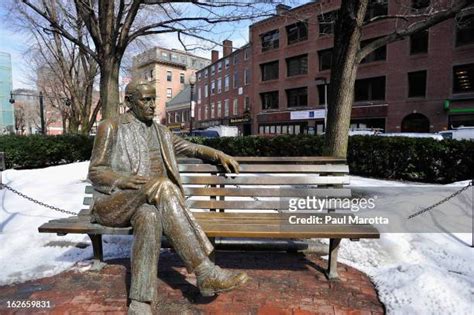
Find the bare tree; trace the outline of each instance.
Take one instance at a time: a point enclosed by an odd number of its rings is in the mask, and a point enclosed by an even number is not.
[[[17,2],[4,5],[10,10],[10,20],[14,22],[12,27],[31,35],[33,42],[26,55],[32,70],[31,77],[34,77],[37,87],[44,93],[45,106],[53,113],[52,117],[46,116],[46,120],[59,119],[54,113],[58,112],[63,126],[63,130],[74,133],[81,133],[88,134],[95,121],[100,107],[92,97],[94,89],[95,80],[98,75],[98,65],[93,58],[84,52],[75,44],[54,32],[48,32],[45,20],[33,13],[29,12],[24,5]],[[70,13],[75,8],[67,3],[56,5],[56,0],[46,1],[49,5],[49,13],[55,18],[62,17],[63,21],[67,21],[68,31],[81,41],[89,41],[88,33],[83,22],[80,17],[75,16]]]
[[[368,20],[366,18],[367,7],[388,1],[372,0],[343,0],[341,5],[335,27],[335,33],[329,92],[328,117],[327,122],[328,123],[325,141],[326,154],[333,156],[343,157],[347,156],[348,135],[352,105],[354,98],[354,91],[357,69],[360,62],[373,51],[390,43],[401,40],[431,27],[446,20],[456,17],[461,17],[474,11],[473,0],[432,0],[429,5],[421,10],[413,10],[411,0],[404,0],[400,1],[401,12],[399,14],[378,16]],[[364,26],[369,23],[388,19],[393,20],[393,31],[388,34],[377,39],[361,48],[361,37]]]
[[[179,40],[183,42],[183,37],[190,36],[204,40],[210,40],[203,35],[218,23],[226,23],[274,15],[275,0],[272,5],[262,5],[252,1],[217,1],[209,2],[193,0],[179,1],[155,0],[73,0],[74,10],[68,11],[66,15],[60,16],[55,13],[58,7],[67,7],[67,0],[21,0],[24,4],[46,20],[49,24],[46,29],[74,43],[84,52],[98,63],[100,70],[100,97],[103,117],[115,116],[118,112],[119,92],[119,75],[121,61],[128,46],[139,38],[144,36],[168,33],[177,33]],[[65,16],[76,16],[83,21],[91,40],[79,38],[71,32],[71,27]],[[177,4],[172,2],[182,2]]]

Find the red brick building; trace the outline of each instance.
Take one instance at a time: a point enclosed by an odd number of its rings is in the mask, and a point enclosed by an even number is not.
[[[195,107],[195,111],[193,129],[204,129],[211,126],[224,125],[237,126],[241,135],[251,135],[251,125],[250,108],[252,107],[251,74],[252,61],[250,44],[233,51],[232,42],[228,40],[223,42],[223,57],[219,59],[219,52],[214,50],[212,54],[211,64],[207,67],[197,72],[197,81],[196,85],[197,103]]]
[[[323,0],[309,3],[292,9],[282,5],[277,6],[277,16],[260,21],[250,26],[249,34],[250,44],[232,53],[228,41],[224,43],[224,58],[218,59],[218,53],[214,51],[211,65],[198,72],[198,103],[196,114],[197,125],[202,128],[222,124],[239,124],[242,134],[248,134],[249,120],[252,126],[252,134],[309,133],[320,133],[324,132],[326,93],[330,78],[330,67],[332,55],[334,22],[340,4],[340,0]],[[390,44],[377,50],[365,58],[358,68],[351,122],[351,128],[380,128],[388,132],[434,132],[462,125],[474,125],[474,17],[464,17],[462,21],[448,20],[412,37]],[[404,10],[420,10],[429,9],[430,1],[398,1],[372,0],[368,10],[368,17],[397,14]],[[394,31],[394,20],[380,20],[364,27],[361,45]],[[238,113],[226,110],[225,102],[232,104],[234,98],[238,103]],[[223,87],[226,75],[230,78],[229,89]]]

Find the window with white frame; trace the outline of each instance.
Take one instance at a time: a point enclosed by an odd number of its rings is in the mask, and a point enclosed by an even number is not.
[[[234,89],[238,87],[239,82],[237,81],[239,80],[238,76],[238,72],[236,71],[234,72],[233,81],[233,87]]]
[[[233,101],[233,108],[232,113],[233,115],[237,115],[238,113],[238,100],[236,97]]]
[[[206,99],[209,95],[208,96],[209,92],[209,88],[207,84],[204,86],[204,96]]]
[[[211,115],[211,118],[215,118],[215,107],[214,103],[211,103],[211,107],[210,109],[211,113],[210,117]]]
[[[166,92],[167,98],[172,98],[172,88],[167,88],[167,94]]]
[[[215,81],[213,81],[215,80],[211,81],[211,89],[210,94],[213,95],[215,94]]]
[[[224,62],[225,62],[225,67],[227,70],[230,66],[230,59],[228,58],[226,58]]]
[[[225,91],[229,91],[230,82],[230,78],[229,75],[226,75],[224,79],[224,87]]]
[[[211,68],[211,75],[215,74],[215,65],[212,65]]]
[[[244,84],[247,85],[250,83],[250,71],[249,69],[245,69],[244,76]]]
[[[172,72],[171,71],[167,71],[167,81],[171,82],[172,80]]]
[[[200,120],[201,120],[201,117],[202,107],[199,107],[197,113],[197,119]]]
[[[219,73],[222,69],[222,62],[218,62],[217,67]]]
[[[228,117],[229,115],[229,101],[227,98],[224,102],[224,117]]]
[[[197,91],[198,96],[197,99],[198,104],[202,103],[201,102],[201,87],[199,87]]]
[[[207,104],[204,109],[205,109],[204,115],[204,119],[207,120],[208,118],[208,112],[209,110]]]
[[[221,117],[222,107],[221,101],[218,101],[217,106],[217,117]]]
[[[222,91],[222,79],[220,78],[218,78],[217,83],[217,93],[221,93]]]

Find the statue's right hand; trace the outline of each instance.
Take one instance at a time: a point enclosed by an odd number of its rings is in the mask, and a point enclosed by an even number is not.
[[[116,185],[118,188],[123,189],[132,189],[137,190],[141,188],[141,186],[148,182],[149,178],[143,176],[133,175],[131,176],[124,176],[117,180]]]

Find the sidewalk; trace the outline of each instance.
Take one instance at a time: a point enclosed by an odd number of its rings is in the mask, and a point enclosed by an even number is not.
[[[244,287],[212,298],[202,298],[194,285],[196,278],[192,275],[188,275],[178,256],[171,252],[163,252],[160,258],[158,288],[158,302],[153,306],[155,314],[339,314],[382,314],[384,310],[368,277],[355,269],[340,264],[339,271],[342,281],[328,282],[321,271],[326,265],[326,261],[313,254],[297,254],[258,252],[217,252],[216,263],[222,267],[245,270],[252,278]],[[128,258],[108,261],[108,266],[99,272],[72,270],[50,277],[15,285],[0,287],[0,314],[125,314],[127,309],[127,290],[129,286],[130,267]],[[19,300],[50,301],[51,309],[7,309],[7,302]]]

